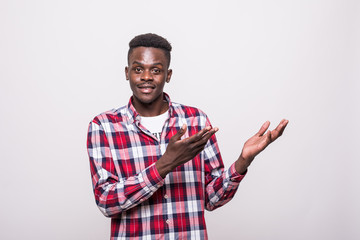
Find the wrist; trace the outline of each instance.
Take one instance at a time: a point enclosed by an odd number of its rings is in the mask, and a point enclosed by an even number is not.
[[[156,167],[159,173],[159,175],[163,178],[165,178],[168,173],[172,171],[174,167],[172,166],[172,162],[165,153],[155,164]]]
[[[246,159],[241,156],[240,156],[236,162],[235,163],[235,168],[238,173],[242,175],[244,175],[246,173],[247,169],[250,165],[251,161],[247,161]]]

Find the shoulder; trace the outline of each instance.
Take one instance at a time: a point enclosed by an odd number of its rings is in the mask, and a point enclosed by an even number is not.
[[[173,102],[172,104],[175,114],[187,118],[199,118],[197,117],[203,118],[207,118],[207,116],[205,112],[204,112],[200,109],[195,107],[184,105],[179,103],[175,103]]]
[[[95,123],[99,125],[107,123],[113,123],[125,121],[128,119],[127,108],[126,106],[122,106],[122,107],[116,109],[112,109],[99,114],[93,118],[92,123]]]

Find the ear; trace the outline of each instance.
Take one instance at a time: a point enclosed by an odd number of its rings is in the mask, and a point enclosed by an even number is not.
[[[166,82],[169,83],[172,75],[172,69],[168,69],[167,77],[166,78]]]
[[[129,80],[129,76],[128,67],[125,67],[125,72],[126,80]]]

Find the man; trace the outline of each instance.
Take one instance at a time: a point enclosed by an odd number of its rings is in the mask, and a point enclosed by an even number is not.
[[[229,169],[225,171],[216,138],[214,134],[218,129],[212,127],[205,113],[198,109],[171,102],[169,96],[163,92],[164,85],[170,81],[172,72],[169,68],[171,46],[166,39],[154,34],[143,34],[132,39],[129,44],[128,65],[125,69],[126,78],[133,93],[128,105],[106,112],[95,117],[89,126],[87,147],[90,160],[91,173],[96,203],[103,214],[111,219],[111,239],[207,239],[204,210],[214,210],[231,200],[254,157],[282,134],[288,122],[284,119],[273,131],[267,131],[270,122],[264,123],[259,132],[246,142],[239,157]]]

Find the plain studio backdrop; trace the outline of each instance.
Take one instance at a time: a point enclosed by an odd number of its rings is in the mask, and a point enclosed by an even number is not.
[[[173,45],[171,68],[174,72],[170,83],[165,86],[173,101],[198,107],[207,113],[213,125],[220,128],[217,136],[226,169],[238,157],[245,141],[257,132],[263,122],[270,120],[273,129],[283,117],[291,120],[284,135],[256,158],[233,200],[226,205],[212,212],[205,212],[210,239],[283,240],[310,239],[315,240],[360,239],[359,127],[360,33],[360,6],[358,0],[252,1],[86,1],[50,1],[0,0],[0,54],[1,158],[0,239],[109,239],[110,220],[102,215],[96,206],[92,191],[89,163],[86,147],[87,126],[94,116],[104,111],[126,105],[132,93],[124,74],[128,44],[132,37],[141,33],[154,32],[167,38]]]

